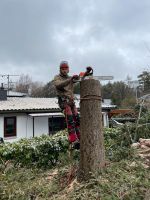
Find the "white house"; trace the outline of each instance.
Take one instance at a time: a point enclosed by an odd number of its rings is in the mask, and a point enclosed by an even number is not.
[[[22,138],[28,138],[42,135],[43,134],[47,134],[49,135],[55,133],[55,132],[65,128],[64,117],[60,110],[58,105],[57,102],[57,98],[33,98],[27,97],[23,98],[17,97],[7,97],[3,94],[1,95],[0,96],[0,135],[4,140],[5,141],[15,141]],[[110,105],[106,105],[102,104],[103,122],[104,126],[108,126],[108,112],[115,106]],[[78,109],[79,109],[79,101],[76,100],[76,104]]]

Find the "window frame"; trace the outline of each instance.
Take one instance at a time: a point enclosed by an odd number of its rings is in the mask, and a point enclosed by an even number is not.
[[[54,116],[56,117],[53,116],[51,117],[49,117],[48,120],[48,124],[49,128],[48,126],[49,131],[49,135],[54,134],[59,131],[64,130],[66,127],[65,118],[61,116]],[[57,124],[58,125],[56,129],[55,124]],[[57,119],[59,121],[60,122],[56,123]]]
[[[17,120],[16,116],[9,116],[7,117],[8,116],[4,117],[4,138],[15,137],[17,136],[16,126]],[[13,131],[10,135],[10,133],[7,133],[7,124],[8,126],[7,121],[9,119],[13,119],[14,121],[13,127]]]

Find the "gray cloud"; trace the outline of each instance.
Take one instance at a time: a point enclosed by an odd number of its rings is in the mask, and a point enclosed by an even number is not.
[[[100,0],[78,1],[80,0],[0,0],[0,68],[2,74],[28,74],[33,77],[33,80],[47,82],[52,79],[54,75],[58,72],[58,67],[61,60],[68,60],[71,67],[70,73],[77,73],[84,70],[87,65],[92,65],[96,75],[113,75],[116,80],[124,80],[128,74],[135,79],[149,64],[150,60],[150,53],[149,49],[150,43],[150,29],[149,16],[150,2],[147,0],[140,1],[132,0],[121,1],[109,0],[104,1]]]

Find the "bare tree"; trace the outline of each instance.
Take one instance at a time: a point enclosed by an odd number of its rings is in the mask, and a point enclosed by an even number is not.
[[[29,95],[29,96],[34,97],[44,97],[44,95],[43,90],[44,86],[42,82],[32,82],[32,83],[29,90],[30,90]]]
[[[16,91],[18,92],[27,93],[28,94],[29,93],[29,89],[32,83],[32,78],[28,75],[24,75],[23,73],[20,77],[20,78],[16,85]]]
[[[56,91],[56,89],[53,83],[53,81],[51,81],[47,83],[43,88],[43,96],[46,97],[56,97],[57,96]]]
[[[32,82],[32,78],[28,75],[21,74],[20,78],[16,85],[16,91],[19,92],[26,93],[30,96],[35,97],[55,97],[57,96],[55,87],[53,83],[53,81],[51,81],[46,84],[44,84],[41,82],[35,81],[37,82]]]

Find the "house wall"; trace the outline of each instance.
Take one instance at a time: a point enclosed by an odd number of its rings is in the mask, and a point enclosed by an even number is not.
[[[26,114],[21,114],[23,115],[17,115],[17,139],[24,138],[29,138],[33,137],[33,118],[30,116]],[[36,137],[36,132],[35,135]]]
[[[0,137],[3,137],[4,141],[13,142],[11,141],[16,141],[22,138],[29,137],[30,137],[31,133],[32,127],[31,119],[25,114],[14,113],[12,114],[6,114],[0,115]],[[16,116],[16,135],[18,136],[10,137],[5,137],[4,139],[4,117],[10,117],[12,116]]]
[[[104,127],[109,127],[109,122],[108,113],[106,112],[102,112],[102,123]]]
[[[4,140],[5,141],[11,142],[16,141],[22,138],[30,138],[34,136],[40,136],[43,134],[49,134],[49,127],[48,116],[41,116],[35,117],[27,115],[29,114],[25,114],[13,113],[15,114],[10,114],[0,115],[0,138],[1,136]],[[12,116],[16,116],[16,120],[17,124],[16,128],[17,130],[17,136],[15,137],[4,138],[4,117],[9,117]],[[103,125],[104,127],[108,127],[109,125],[108,117],[108,113],[106,112],[102,112],[103,116]],[[34,123],[34,127],[33,129],[33,125]]]
[[[33,120],[31,116],[27,115],[26,128],[26,137],[29,138],[33,137]]]
[[[34,132],[34,136],[39,136],[43,134],[48,134],[48,117],[34,117],[34,131],[33,129],[33,117],[30,116],[26,114],[21,114],[15,113],[17,114],[8,114],[0,115],[0,138],[1,136],[4,140],[5,141],[9,142],[13,142],[18,140],[22,138],[28,138],[33,137],[33,132]],[[12,116],[16,116],[16,126],[17,136],[13,137],[8,137],[4,138],[4,117],[9,117]]]
[[[48,132],[48,116],[44,117],[34,117],[34,136],[39,136],[43,134],[48,134],[49,130]]]

